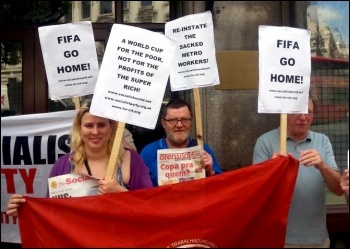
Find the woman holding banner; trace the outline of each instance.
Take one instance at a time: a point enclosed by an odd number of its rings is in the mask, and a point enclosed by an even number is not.
[[[115,178],[111,179],[104,179],[111,153],[116,132],[117,126],[115,121],[90,114],[90,101],[83,104],[75,117],[70,135],[70,140],[71,152],[59,158],[55,163],[52,169],[49,177],[53,177],[73,173],[89,175],[100,180],[98,182],[98,194],[104,194],[122,192],[133,190],[148,188],[152,188],[152,183],[150,178],[148,169],[139,155],[137,151],[129,148],[123,147],[123,151],[120,164],[117,168]],[[7,215],[12,216],[17,216],[17,208],[26,201],[21,194],[15,194],[11,196],[8,204]]]

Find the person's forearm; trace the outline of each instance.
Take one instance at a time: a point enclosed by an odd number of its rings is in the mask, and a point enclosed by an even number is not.
[[[339,196],[340,196],[344,193],[340,185],[340,180],[341,176],[339,172],[334,170],[330,168],[327,164],[323,163],[323,166],[318,168],[324,179],[326,185],[329,190],[333,193]]]

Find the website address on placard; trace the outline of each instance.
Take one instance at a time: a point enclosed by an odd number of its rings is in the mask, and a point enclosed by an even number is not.
[[[121,100],[108,97],[105,97],[105,99],[118,102],[124,104],[131,105],[129,106],[134,106],[138,108],[141,108],[147,110],[151,110],[151,107],[146,107],[146,106],[133,103],[126,101],[121,101]]]
[[[122,110],[127,111],[138,114],[138,115],[142,113],[140,111],[136,111],[136,110],[130,108],[128,109],[123,107],[112,105],[112,107]]]
[[[204,73],[200,73],[202,74],[197,74],[185,75],[184,78],[186,78],[196,76],[204,76]]]
[[[205,68],[197,68],[199,69],[196,68],[188,70],[182,71],[177,72],[179,73],[185,73],[194,71],[207,70],[211,68],[209,67]]]
[[[297,100],[297,97],[293,97],[287,96],[289,97],[283,96],[275,96],[275,98],[280,99],[288,99]]]
[[[296,93],[301,94],[304,92],[300,91],[297,91],[283,90],[284,91],[280,90],[274,90],[272,89],[268,91],[272,92],[285,93]]]

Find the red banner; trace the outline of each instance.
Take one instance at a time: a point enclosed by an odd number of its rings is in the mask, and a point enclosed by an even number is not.
[[[230,247],[248,248],[261,247],[283,247],[285,238],[287,217],[298,170],[298,161],[292,158],[279,157],[264,162],[203,179],[154,188],[100,196],[56,199],[26,197],[28,201],[22,205],[19,211],[19,224],[22,243],[22,247],[67,247],[71,248],[86,247],[154,247],[172,248],[181,247]]]

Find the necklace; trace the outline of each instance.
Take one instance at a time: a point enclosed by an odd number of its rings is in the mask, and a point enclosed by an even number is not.
[[[91,169],[90,171],[90,166],[89,166],[87,158],[84,160],[84,163],[89,175],[92,176]]]

